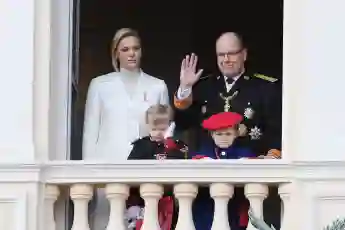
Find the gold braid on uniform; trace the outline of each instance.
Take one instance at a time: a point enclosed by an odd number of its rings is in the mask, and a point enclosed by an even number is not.
[[[267,154],[267,156],[271,156],[275,158],[276,159],[281,159],[281,151],[277,149],[270,149]]]
[[[187,98],[183,99],[178,99],[177,96],[177,91],[174,95],[174,106],[178,109],[183,110],[188,108],[192,105],[193,99],[192,94],[190,94]]]
[[[265,80],[273,83],[274,82],[278,81],[278,79],[261,74],[257,73],[253,75],[253,77]]]

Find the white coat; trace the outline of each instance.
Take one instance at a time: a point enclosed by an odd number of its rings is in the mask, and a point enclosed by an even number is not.
[[[160,104],[169,104],[169,100],[167,87],[164,81],[149,75],[143,72],[139,76],[136,88],[133,95],[129,95],[121,78],[121,72],[113,72],[95,78],[91,81],[88,92],[85,111],[83,141],[83,159],[118,163],[127,159],[132,147],[131,144],[134,140],[142,136],[148,135],[148,131],[145,123],[145,115],[146,111],[151,105]]]
[[[141,72],[132,95],[128,95],[126,88],[121,78],[126,76],[121,76],[122,72],[114,72],[94,78],[91,82],[88,92],[85,111],[83,141],[83,159],[102,162],[120,163],[126,160],[130,152],[132,147],[131,143],[139,137],[148,135],[145,119],[146,111],[151,105],[160,104],[168,104],[169,102],[167,86],[164,81]],[[92,230],[104,230],[109,220],[109,203],[105,196],[104,189],[97,189],[96,196],[96,206],[91,210],[90,223]]]

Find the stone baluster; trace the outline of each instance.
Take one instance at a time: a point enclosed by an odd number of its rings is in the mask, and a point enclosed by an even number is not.
[[[233,196],[234,192],[234,186],[229,184],[223,183],[213,183],[210,187],[210,194],[211,196],[214,200],[215,207],[214,212],[214,216],[211,230],[230,230],[230,227],[228,219],[228,203],[231,197]]]
[[[127,228],[124,223],[124,219],[125,203],[129,195],[129,186],[124,184],[112,183],[114,184],[107,184],[105,190],[106,196],[109,201],[110,205],[110,211],[109,222],[107,228],[107,230],[126,230]]]
[[[163,186],[157,184],[145,183],[147,184],[142,184],[140,187],[140,193],[142,198],[144,199],[145,203],[144,219],[143,224],[141,230],[160,230],[160,227],[158,219],[158,203],[160,198],[162,197],[164,190]]]
[[[54,205],[60,193],[58,186],[54,185],[47,185],[45,188],[45,197],[44,201],[45,205],[44,220],[44,229],[49,230],[56,230],[56,225],[54,215]]]
[[[93,195],[93,189],[92,185],[82,184],[76,184],[71,186],[70,191],[70,196],[74,204],[74,215],[73,224],[71,230],[90,230],[89,224],[88,221],[88,203],[91,199]]]
[[[282,212],[281,217],[282,215],[281,222],[281,230],[287,230],[292,228],[288,224],[292,222],[290,220],[289,222],[290,210],[290,201],[291,189],[292,185],[289,183],[285,184],[281,184],[279,187],[278,192],[281,198],[282,202]]]
[[[178,221],[175,230],[195,230],[192,213],[192,204],[198,192],[198,186],[194,184],[187,183],[185,184],[178,184],[174,186],[174,194],[177,199],[178,199],[179,209]]]
[[[260,184],[253,183],[249,184],[245,184],[245,195],[249,201],[252,209],[254,213],[258,218],[263,219],[263,202],[268,195],[268,186],[264,184]],[[247,229],[250,230],[256,230],[256,229],[249,221]]]

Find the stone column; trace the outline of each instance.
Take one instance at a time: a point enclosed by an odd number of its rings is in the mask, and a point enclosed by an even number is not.
[[[267,199],[268,193],[268,186],[264,184],[260,184],[253,183],[249,184],[245,184],[245,195],[249,201],[252,209],[257,218],[263,219],[263,202],[266,197]],[[256,230],[256,228],[249,223],[247,229],[250,230]]]
[[[160,228],[158,220],[158,204],[159,200],[162,196],[164,191],[164,189],[162,185],[154,184],[146,183],[148,184],[142,184],[140,187],[140,193],[145,202],[145,206],[144,219],[143,224],[141,230],[160,230]]]
[[[281,198],[282,202],[282,207],[281,230],[288,230],[292,228],[288,224],[294,221],[290,219],[291,202],[290,204],[291,189],[292,185],[289,183],[287,184],[281,184],[278,189],[278,192]]]
[[[124,184],[120,184],[114,183],[115,184],[110,184],[106,185],[105,192],[110,204],[110,211],[109,222],[107,228],[107,230],[126,230],[127,228],[128,227],[124,225],[124,219],[125,203],[129,195],[129,186]]]
[[[44,229],[49,230],[56,230],[56,224],[54,216],[55,210],[54,205],[60,193],[58,186],[54,185],[47,185],[45,188],[45,197],[44,201],[45,205],[44,220]]]
[[[70,187],[70,196],[74,204],[74,215],[73,224],[71,230],[90,230],[89,224],[88,221],[88,203],[91,199],[93,195],[93,188],[91,185],[83,184],[77,184]]]
[[[185,183],[183,184],[178,184],[174,186],[174,193],[176,198],[178,199],[179,209],[178,221],[175,229],[178,230],[195,230],[192,213],[192,203],[196,196],[197,196],[198,190],[198,186],[194,184],[190,183]]]
[[[212,230],[230,230],[230,227],[228,219],[228,205],[229,199],[233,196],[234,192],[234,186],[226,183],[213,183],[210,187],[210,194],[213,199],[214,199],[215,206],[214,217],[212,226]]]

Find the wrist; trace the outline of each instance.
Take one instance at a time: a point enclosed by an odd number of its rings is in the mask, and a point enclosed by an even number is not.
[[[192,85],[186,84],[180,84],[179,88],[183,91],[187,90],[192,88]]]

